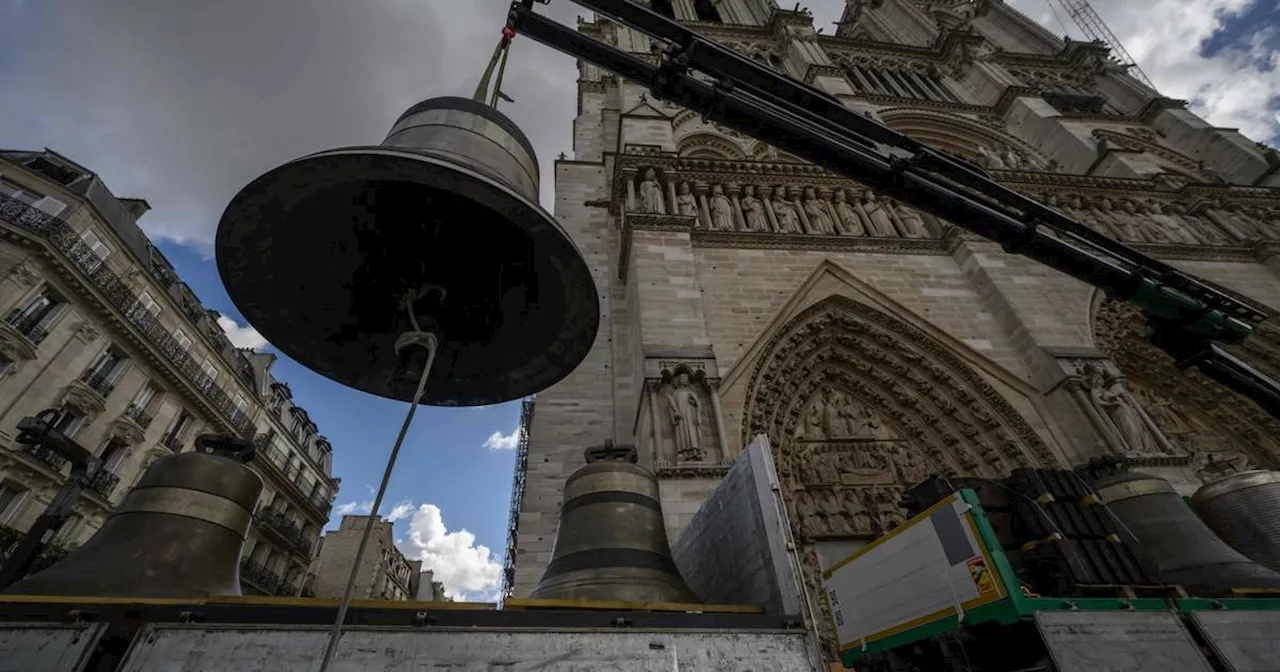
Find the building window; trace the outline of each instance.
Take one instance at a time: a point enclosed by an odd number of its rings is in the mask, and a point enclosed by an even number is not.
[[[670,19],[675,19],[674,11],[671,0],[651,0],[650,4],[653,11],[661,15]]]
[[[8,482],[0,482],[0,525],[15,519],[21,504],[21,501],[26,491],[16,484]]]
[[[234,408],[241,414],[246,414],[247,403],[242,394],[236,394],[233,401]]]
[[[166,447],[177,450],[181,445],[184,434],[189,428],[193,421],[193,417],[184,410],[182,410],[169,431],[166,435],[162,442]]]
[[[157,318],[163,309],[158,302],[147,292],[143,292],[139,298],[136,310],[139,314],[144,312],[149,314],[153,318]]]
[[[205,376],[209,379],[209,383],[211,384],[217,380],[218,374],[215,364],[212,359],[206,359],[202,365],[201,369]]]
[[[189,350],[192,344],[192,340],[180,328],[174,331],[174,337],[181,349],[185,351]]]
[[[58,529],[53,538],[53,544],[65,547],[72,539],[82,519],[81,515],[77,513],[71,513]]]
[[[97,258],[97,262],[88,261],[89,266],[89,270],[94,270],[111,255],[112,251],[92,229],[87,229],[82,233],[81,238],[85,245],[92,251],[93,255]]]
[[[0,178],[0,194],[2,194],[30,206],[34,206],[43,197],[20,187],[14,183],[4,179]]]
[[[109,348],[98,357],[82,375],[81,380],[92,389],[104,397],[108,396],[112,391],[116,382],[122,374],[124,369],[122,365],[125,358],[124,354],[113,348]]]
[[[717,22],[721,22],[722,20],[718,10],[712,0],[694,0],[694,7],[697,21]]]
[[[50,325],[57,315],[61,313],[60,307],[66,304],[62,299],[45,285],[38,293],[28,300],[24,306],[11,312],[5,320],[17,331],[37,345],[47,336]]]
[[[52,161],[44,156],[38,156],[25,162],[27,168],[65,186],[71,184],[81,177],[81,173],[59,162]]]
[[[108,472],[114,473],[127,454],[128,450],[127,444],[122,440],[118,438],[112,438],[104,447],[99,457],[102,462],[102,469]]]
[[[54,428],[69,438],[74,438],[77,433],[83,428],[86,420],[86,416],[81,410],[74,406],[70,405],[65,405],[60,409],[60,413],[57,420],[54,424]]]

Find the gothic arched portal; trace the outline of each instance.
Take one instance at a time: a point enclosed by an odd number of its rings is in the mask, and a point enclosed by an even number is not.
[[[1093,325],[1096,345],[1108,354],[1125,377],[1134,396],[1160,431],[1177,447],[1189,455],[1189,468],[1203,479],[1210,478],[1221,469],[1237,470],[1254,467],[1274,468],[1280,464],[1280,422],[1250,400],[1207,377],[1194,367],[1179,371],[1172,359],[1140,336],[1144,323],[1139,309],[1129,304],[1101,298],[1095,307]],[[1229,350],[1274,375],[1280,364],[1280,329],[1267,324],[1258,328],[1243,346],[1228,346]]]
[[[783,495],[805,567],[805,582],[814,597],[821,595],[821,567],[832,560],[819,561],[819,544],[868,539],[896,526],[903,519],[897,505],[904,488],[934,473],[998,476],[1019,465],[1056,466],[1058,459],[1014,407],[971,366],[942,341],[874,307],[835,294],[816,303],[779,328],[758,357],[748,385],[743,418],[743,446],[755,434],[769,435]]]

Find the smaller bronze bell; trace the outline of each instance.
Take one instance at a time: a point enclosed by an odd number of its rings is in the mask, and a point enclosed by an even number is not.
[[[7,594],[40,595],[177,598],[219,595],[240,595],[239,560],[255,506],[263,488],[262,478],[239,461],[216,455],[190,452],[157,459],[94,536],[81,547],[47,569],[15,583],[1,592]]]
[[[542,579],[531,594],[532,598],[592,601],[663,602],[694,603],[701,602],[680,575],[672,559],[661,510],[657,478],[650,472],[637,465],[635,447],[615,447],[610,443],[603,447],[587,449],[587,464],[570,475],[564,487],[564,497],[552,558]]]

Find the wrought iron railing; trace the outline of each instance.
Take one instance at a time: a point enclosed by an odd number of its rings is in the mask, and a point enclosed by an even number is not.
[[[254,440],[255,450],[255,463],[269,466],[280,480],[287,482],[294,490],[297,495],[312,505],[326,518],[329,514],[332,504],[325,496],[326,492],[320,489],[306,487],[299,468],[290,466],[287,455],[271,442],[273,433],[264,433],[256,436]]]
[[[254,562],[248,558],[243,558],[241,562],[240,573],[241,578],[257,587],[263,592],[269,594],[275,594],[282,581],[281,577],[260,564]]]
[[[114,385],[109,379],[110,372],[96,371],[90,370],[82,374],[80,379],[84,384],[104,398],[108,397],[114,389]]]
[[[107,298],[108,302],[123,314],[131,325],[142,333],[146,339],[163,354],[184,377],[204,395],[211,406],[234,428],[246,437],[254,435],[254,424],[248,416],[235,407],[231,397],[202,372],[199,364],[141,303],[125,283],[109,268],[65,221],[30,206],[9,196],[0,194],[0,218],[14,226],[41,237],[70,260],[72,265],[87,277],[90,283]]]
[[[4,320],[35,345],[39,345],[48,335],[46,331],[41,324],[44,314],[28,314],[19,309],[13,309]]]
[[[15,529],[0,524],[0,560],[7,560],[20,541],[24,538],[25,534]]]
[[[309,558],[311,554],[311,545],[306,538],[302,528],[291,520],[282,512],[274,508],[266,508],[259,515],[259,522],[271,529],[287,541],[289,545],[303,555]]]
[[[170,434],[162,439],[162,445],[175,452],[180,450],[184,440],[179,436]]]
[[[131,404],[124,410],[123,415],[144,429],[148,428],[154,418],[141,407],[135,404]]]
[[[103,470],[88,480],[87,487],[100,495],[104,498],[109,498],[119,481],[119,477],[115,474],[108,471]]]
[[[60,472],[68,463],[68,460],[56,452],[42,444],[22,443],[21,446],[21,451],[33,457],[47,465],[56,472]]]
[[[510,597],[514,588],[516,548],[518,537],[519,517],[525,490],[528,453],[529,435],[534,409],[534,397],[530,396],[522,400],[516,459],[514,470],[507,539],[501,595],[505,597]]]

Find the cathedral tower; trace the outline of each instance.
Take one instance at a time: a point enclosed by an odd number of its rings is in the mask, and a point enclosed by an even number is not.
[[[1253,404],[1195,372],[1177,372],[1169,359],[1141,340],[1135,310],[1103,299],[1093,288],[830,172],[647,96],[643,88],[582,62],[573,156],[556,163],[556,215],[586,255],[600,292],[603,324],[591,354],[571,376],[537,396],[530,425],[511,586],[522,597],[538,582],[551,555],[564,479],[582,463],[583,447],[609,440],[638,445],[641,462],[658,473],[668,534],[674,540],[753,435],[768,434],[812,591],[821,570],[901,519],[896,503],[903,487],[932,472],[998,476],[1019,465],[1067,466],[1105,452],[1128,454],[1139,467],[1169,478],[1188,494],[1204,480],[1251,465],[1275,468],[1280,457],[1280,424]],[[851,0],[836,35],[819,35],[808,13],[783,9],[770,0],[651,0],[651,7],[770,67],[826,90],[851,107],[921,141],[984,166],[1000,182],[1060,209],[1097,230],[1220,286],[1270,312],[1280,304],[1280,157],[1231,129],[1216,128],[1125,73],[1099,44],[1064,41],[999,0]],[[651,54],[648,37],[604,18],[580,24],[581,31],[626,51]],[[1266,326],[1237,352],[1274,375],[1280,372],[1280,332]]]

